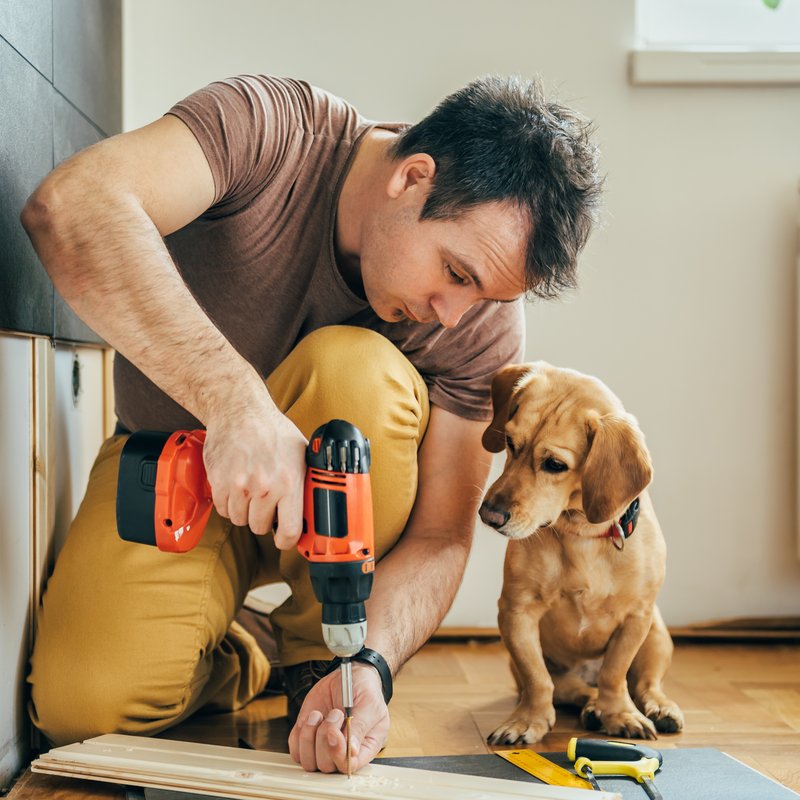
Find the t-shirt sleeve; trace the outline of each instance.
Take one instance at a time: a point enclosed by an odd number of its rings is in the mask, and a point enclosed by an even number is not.
[[[311,87],[301,82],[287,79],[245,75],[213,83],[194,93],[171,108],[168,113],[177,117],[189,127],[201,146],[211,169],[215,186],[215,196],[212,208],[223,214],[232,213],[246,205],[269,184],[271,179],[302,145],[303,138],[314,126],[314,93]]]

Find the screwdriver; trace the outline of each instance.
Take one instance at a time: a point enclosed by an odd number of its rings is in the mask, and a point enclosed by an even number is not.
[[[580,775],[588,779],[595,789],[600,790],[595,775],[607,776],[620,775],[634,778],[642,787],[651,800],[664,800],[654,783],[655,773],[660,770],[663,762],[662,754],[653,748],[633,743],[579,738],[572,738],[568,744],[567,757],[574,762],[574,769]]]
[[[353,704],[352,669],[352,663],[350,657],[343,657],[340,665],[343,703],[343,708],[345,717],[346,759],[346,772],[348,779],[351,777],[351,724]]]

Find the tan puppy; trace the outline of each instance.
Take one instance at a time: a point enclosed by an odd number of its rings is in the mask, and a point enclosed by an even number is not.
[[[519,691],[519,702],[512,715],[489,736],[490,743],[537,742],[555,723],[554,703],[581,707],[581,724],[617,736],[655,738],[657,732],[675,732],[683,729],[683,713],[662,691],[662,679],[670,664],[673,644],[655,602],[665,574],[665,543],[646,490],[652,478],[651,459],[636,421],[603,383],[592,377],[539,362],[507,367],[496,376],[492,386],[494,418],[482,441],[491,453],[507,449],[507,461],[501,477],[489,488],[479,513],[483,521],[509,538],[498,621]],[[626,540],[615,525],[621,518],[628,529],[637,498],[640,506],[634,530]]]

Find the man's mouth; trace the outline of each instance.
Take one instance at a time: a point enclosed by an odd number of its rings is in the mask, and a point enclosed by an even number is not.
[[[407,305],[403,304],[403,313],[408,320],[418,323],[422,321],[416,317],[410,310]]]
[[[404,309],[403,314],[411,321],[420,324],[430,324],[436,322],[437,320],[436,316],[429,312],[424,316],[419,316],[415,314],[404,304]]]

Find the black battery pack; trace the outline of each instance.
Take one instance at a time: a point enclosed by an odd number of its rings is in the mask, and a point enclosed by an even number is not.
[[[166,432],[140,431],[130,435],[122,450],[118,478],[116,501],[116,517],[118,534],[123,540],[156,546],[155,519],[155,487],[159,456],[171,434]]]

